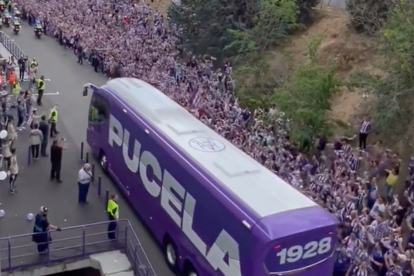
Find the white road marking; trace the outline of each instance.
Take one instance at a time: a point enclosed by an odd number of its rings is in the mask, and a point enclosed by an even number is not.
[[[51,96],[55,95],[59,95],[59,92],[57,91],[53,93],[44,93],[43,96],[46,96],[53,95]],[[32,98],[35,100],[37,99],[38,95],[39,94],[32,94]]]

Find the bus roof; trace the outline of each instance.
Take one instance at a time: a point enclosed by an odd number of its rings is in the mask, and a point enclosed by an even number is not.
[[[117,78],[106,83],[114,91],[139,114],[143,116],[161,133],[181,149],[185,156],[196,162],[207,173],[218,181],[220,185],[228,190],[242,201],[260,216],[264,217],[278,213],[297,209],[317,206],[317,204],[298,191],[289,184],[259,163],[193,116],[189,112],[156,88],[146,82],[133,78]]]

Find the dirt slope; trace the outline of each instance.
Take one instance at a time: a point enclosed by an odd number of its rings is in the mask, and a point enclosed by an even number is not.
[[[337,74],[343,80],[349,80],[349,77],[355,72],[365,71],[374,74],[382,75],[381,71],[377,69],[374,63],[382,58],[376,51],[378,44],[376,40],[354,32],[349,27],[349,20],[347,16],[343,11],[332,8],[318,7],[317,11],[318,19],[313,24],[304,31],[294,36],[285,46],[283,51],[289,54],[292,64],[299,64],[304,62],[308,56],[309,49],[308,46],[310,42],[316,38],[323,38],[318,50],[318,63],[322,65],[329,64],[334,61],[338,63],[338,69]],[[339,120],[345,123],[351,123],[352,120],[367,100],[371,100],[373,98],[363,99],[361,91],[350,91],[341,86],[340,91],[332,101],[332,114],[329,116],[334,120]]]

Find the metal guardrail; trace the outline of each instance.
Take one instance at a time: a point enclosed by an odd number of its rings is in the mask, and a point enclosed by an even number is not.
[[[22,49],[15,43],[13,39],[8,36],[7,34],[2,31],[0,31],[0,43],[2,43],[9,52],[17,59],[18,59],[21,57],[26,55]]]
[[[78,226],[64,228],[59,232],[49,232],[49,235],[52,239],[48,253],[40,256],[37,251],[37,244],[32,242],[32,233],[2,238],[0,238],[0,250],[1,272],[7,272],[17,270],[28,269],[32,267],[39,266],[85,258],[91,255],[116,250],[121,250],[128,258],[132,266],[135,275],[140,276],[156,276],[155,272],[146,255],[140,242],[128,220],[122,219],[118,221],[116,233],[117,240],[113,241],[108,240],[107,233],[108,222],[102,222]]]

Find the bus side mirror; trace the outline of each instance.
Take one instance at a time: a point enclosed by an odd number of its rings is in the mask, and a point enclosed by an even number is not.
[[[83,97],[87,97],[88,95],[88,87],[84,87],[83,92]]]

